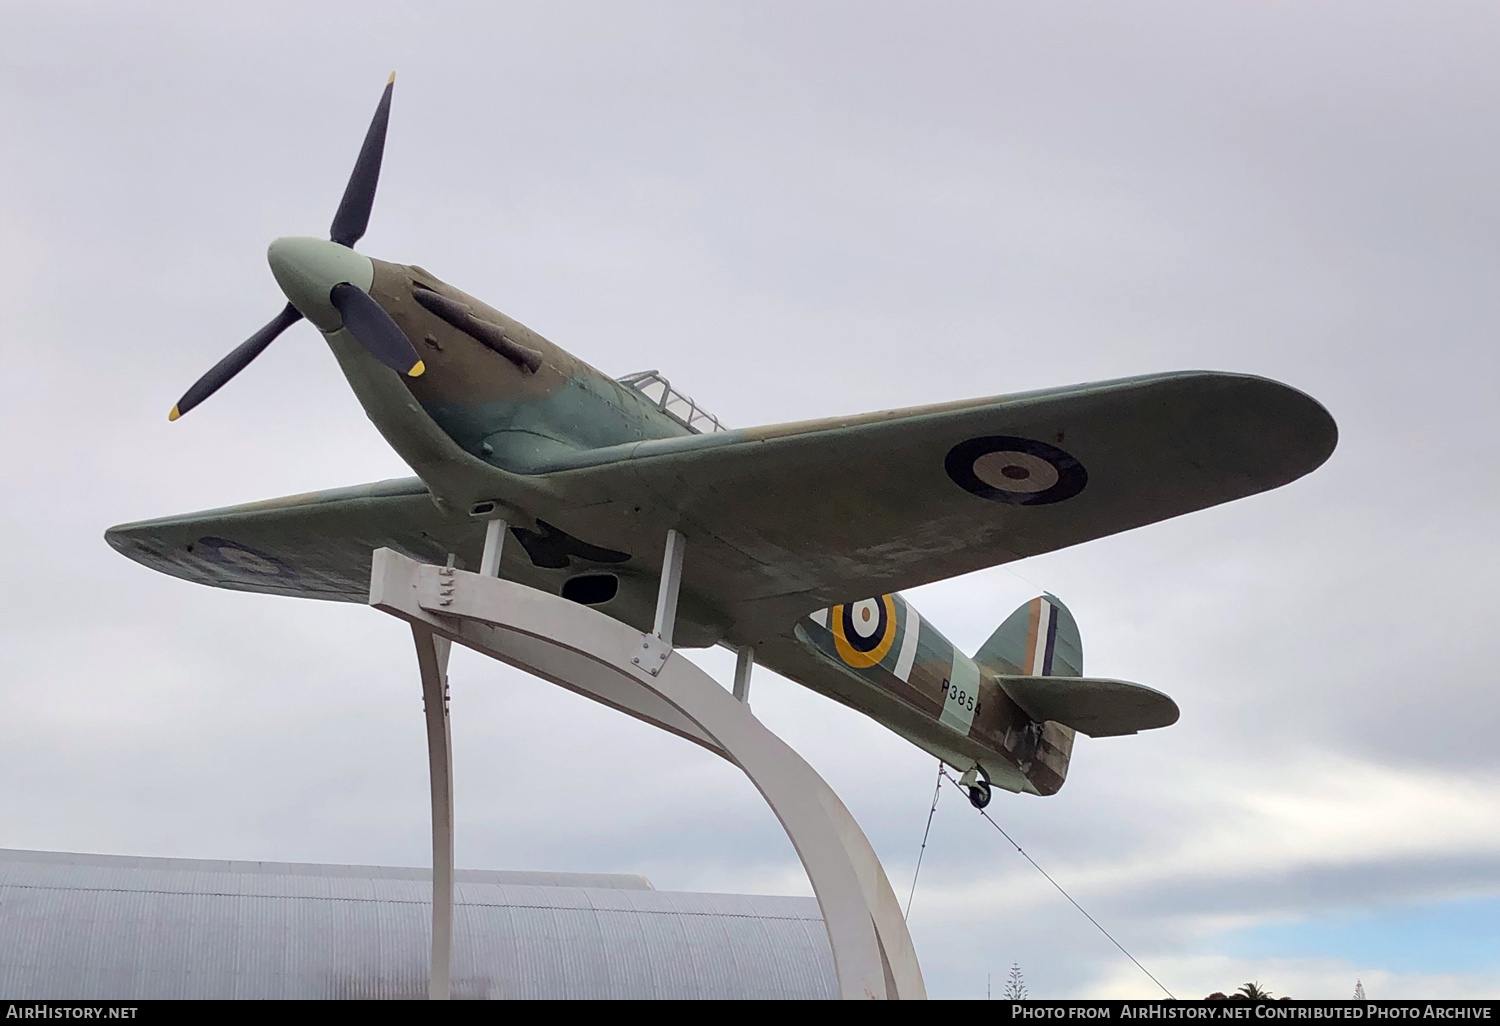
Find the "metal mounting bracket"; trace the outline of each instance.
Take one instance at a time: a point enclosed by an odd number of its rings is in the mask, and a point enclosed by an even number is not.
[[[658,675],[672,652],[672,645],[653,634],[647,634],[642,637],[641,649],[632,657],[632,663],[653,676]]]

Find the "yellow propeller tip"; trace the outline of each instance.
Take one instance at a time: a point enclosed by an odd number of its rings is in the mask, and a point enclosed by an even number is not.
[[[408,376],[413,377],[420,377],[425,371],[425,365],[423,361],[419,360],[407,373]]]
[[[397,74],[393,71],[390,75],[388,79],[388,86],[394,83]]]
[[[169,422],[175,422],[181,415],[179,408],[174,405],[169,414]]]

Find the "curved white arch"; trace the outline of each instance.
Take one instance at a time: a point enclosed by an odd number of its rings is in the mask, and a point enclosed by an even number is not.
[[[842,998],[925,998],[925,986],[899,903],[867,838],[832,789],[799,755],[751,714],[747,706],[681,654],[671,652],[654,675],[633,660],[657,640],[587,607],[502,579],[419,563],[387,548],[375,551],[369,604],[410,622],[416,634],[426,693],[441,693],[442,667],[429,638],[449,639],[693,741],[741,768],[771,806],[803,863],[825,919]],[[434,865],[435,884],[451,879],[451,843],[446,866]],[[438,991],[438,933],[434,932],[434,992]],[[441,859],[443,846],[434,840],[435,861]],[[433,766],[450,761],[444,751]],[[435,927],[443,918],[435,903]]]

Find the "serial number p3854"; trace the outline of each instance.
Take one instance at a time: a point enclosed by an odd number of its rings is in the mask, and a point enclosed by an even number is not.
[[[970,694],[963,689],[957,688],[951,685],[949,680],[943,679],[942,688],[946,701],[956,704],[960,709],[977,714],[980,708],[976,695]]]

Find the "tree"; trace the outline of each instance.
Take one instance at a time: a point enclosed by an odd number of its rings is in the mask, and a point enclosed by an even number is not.
[[[1360,1001],[1366,1000],[1366,995],[1361,981],[1357,979],[1355,990],[1354,988],[1353,1000]]]
[[[1006,1000],[1023,1000],[1027,998],[1027,993],[1022,973],[1018,961],[1012,965],[1001,997]]]
[[[1258,982],[1248,982],[1240,987],[1237,992],[1248,1000],[1262,1000],[1266,1001],[1273,1000],[1271,993],[1260,986]]]

